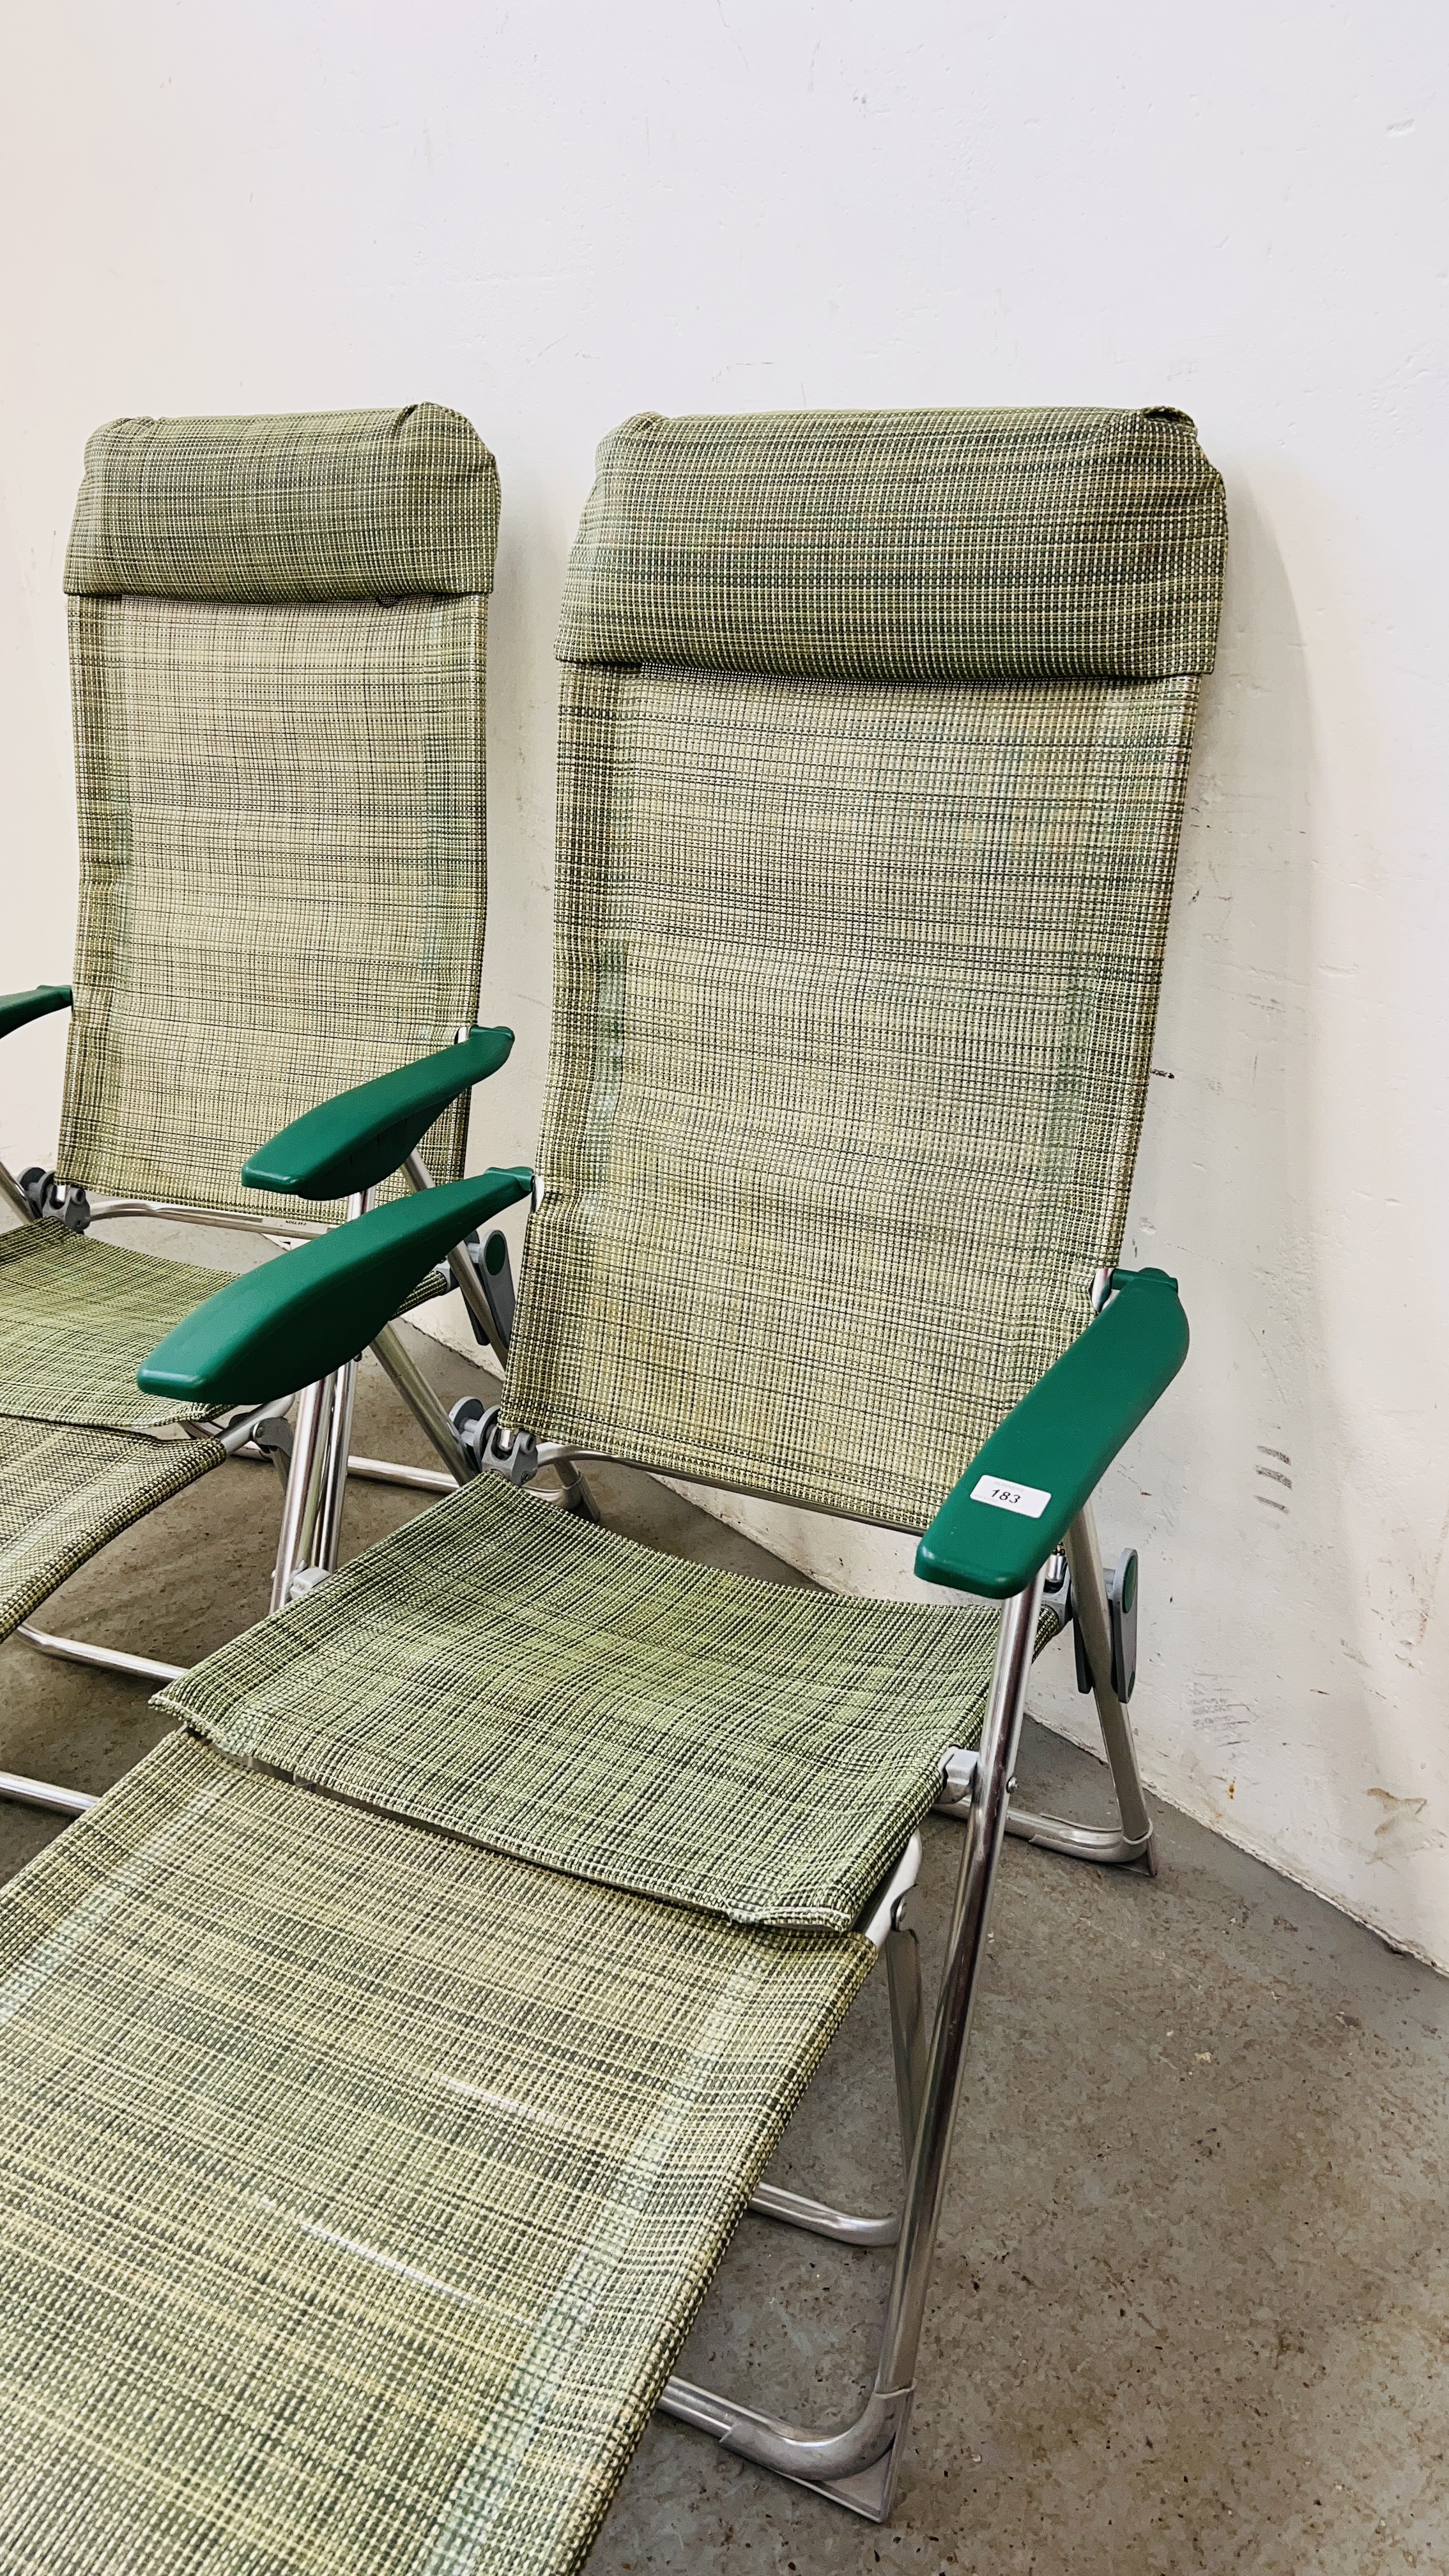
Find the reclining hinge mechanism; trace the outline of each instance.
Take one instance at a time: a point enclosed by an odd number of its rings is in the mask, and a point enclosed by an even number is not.
[[[20,1174],[18,1185],[35,1218],[56,1222],[72,1233],[83,1234],[90,1224],[92,1211],[86,1190],[80,1185],[60,1185],[54,1172],[33,1165]]]
[[[1122,1550],[1114,1566],[1103,1566],[1111,1648],[1111,1687],[1124,1706],[1130,1700],[1136,1681],[1138,1612],[1138,1557],[1136,1549]],[[1092,1691],[1092,1676],[1079,1625],[1073,1627],[1078,1691],[1085,1696]]]
[[[449,1418],[463,1450],[477,1473],[488,1472],[503,1476],[518,1489],[528,1485],[539,1472],[541,1462],[536,1438],[530,1431],[505,1432],[501,1426],[501,1406],[485,1407],[477,1397],[460,1398],[450,1409]]]

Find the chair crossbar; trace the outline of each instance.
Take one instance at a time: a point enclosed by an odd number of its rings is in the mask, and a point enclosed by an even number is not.
[[[98,1803],[96,1796],[36,1780],[27,1776],[0,1772],[0,1797],[16,1803],[32,1806],[76,1818]]]
[[[457,1490],[457,1479],[448,1473],[350,1453],[347,1462],[348,1476],[359,1480],[390,1484],[403,1488],[439,1494],[450,1494]],[[269,1462],[269,1453],[254,1443],[249,1443],[233,1454],[248,1462]]]
[[[183,1678],[187,1669],[106,1646],[43,1631],[23,1622],[15,1632],[34,1648],[44,1655],[157,1683],[167,1683]]]

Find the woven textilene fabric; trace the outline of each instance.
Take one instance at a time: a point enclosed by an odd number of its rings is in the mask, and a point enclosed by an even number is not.
[[[485,908],[485,600],[474,598],[257,607],[139,598],[74,598],[70,607],[82,874],[71,1033],[57,1169],[93,1189],[255,1213],[296,1209],[296,1201],[242,1190],[240,1164],[277,1130],[328,1096],[445,1045],[476,1016]],[[440,1119],[423,1152],[437,1179],[460,1173],[467,1102]]]
[[[944,1749],[977,1741],[998,1626],[995,1606],[875,1602],[764,1582],[669,1558],[551,1510],[486,1477],[405,1525],[303,1603],[225,1646],[164,1692],[158,1704],[229,1754],[550,1868],[745,1921],[848,1929],[938,1793]]]
[[[196,1307],[227,1284],[225,1273],[143,1254],[90,1236],[76,1237],[55,1223],[38,1223],[0,1234],[0,1413],[63,1425],[144,1431],[203,1418],[215,1407],[182,1404],[141,1393],[135,1372],[157,1343]],[[403,1314],[447,1291],[453,1284],[446,1273],[430,1273],[404,1303]]]
[[[1192,422],[1180,412],[1061,408],[633,418],[605,441],[569,571],[558,644],[562,660],[622,664],[643,661],[858,680],[1158,677],[1212,669],[1227,529],[1221,480],[1201,453]]]
[[[158,1342],[226,1281],[216,1270],[170,1261],[83,1236],[48,1222],[19,1227],[0,1236],[0,1415],[18,1415],[62,1425],[138,1430],[199,1418],[212,1408],[182,1405],[142,1393],[135,1383],[137,1368]]]
[[[581,2565],[728,2236],[872,1956],[865,1942],[748,1933],[533,1871],[227,1768],[206,1749],[173,1738],[3,1891],[0,1910],[0,2564],[55,2576],[568,2576]]]
[[[498,476],[491,454],[465,417],[433,404],[401,409],[237,418],[119,419],[91,436],[65,567],[65,589],[72,594],[139,594],[230,602],[310,601],[488,593],[492,586],[499,504]]]
[[[1117,1259],[1147,1080],[1197,682],[867,686],[645,668],[572,668],[564,674],[553,1052],[539,1161],[547,1188],[532,1224],[505,1405],[511,1422],[686,1477],[750,1489],[908,1528],[923,1527],[983,1439],[1086,1323],[1093,1270]]]
[[[186,1438],[162,1443],[144,1436],[58,1426],[0,1415],[0,1638],[7,1635],[101,1547],[225,1460],[218,1441]]]

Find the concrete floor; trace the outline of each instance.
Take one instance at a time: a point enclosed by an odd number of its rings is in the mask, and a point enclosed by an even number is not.
[[[1008,1846],[922,2360],[912,2440],[893,2524],[882,2532],[717,2453],[706,2440],[660,2420],[649,2431],[590,2562],[590,2576],[727,2569],[741,2576],[872,2576],[876,2568],[1030,2576],[1176,2576],[1176,2570],[1252,2570],[1255,2576],[1376,2576],[1449,2567],[1449,2231],[1444,2194],[1449,1985],[1193,1824],[1164,1812],[1156,1884]],[[867,2375],[885,2265],[746,2219],[681,2365],[690,2376],[822,2423],[849,2412]],[[41,1624],[188,1661],[263,1613],[280,1492],[269,1469],[237,1464],[208,1478],[110,1550],[48,1603]],[[140,1687],[43,1660],[15,1641],[0,1649],[1,1765],[99,1789],[125,1771],[161,1731]],[[825,2196],[883,2208],[895,2184],[883,1980],[859,2004],[794,2127],[778,2172]],[[616,1470],[597,1480],[608,1518],[654,1544],[789,1580],[788,1571],[647,1479]],[[1021,1770],[1029,1802],[1102,1812],[1101,1767],[1033,1728]],[[425,1447],[381,1374],[369,1365],[355,1446],[427,1464]],[[355,1552],[416,1506],[387,1488],[353,1488],[345,1553]],[[9,1873],[55,1829],[54,1820],[0,1806],[0,1875]],[[952,1827],[928,1829],[929,1926],[938,1937],[956,1844]],[[446,1396],[481,1383],[466,1361],[415,1334],[413,1345]]]

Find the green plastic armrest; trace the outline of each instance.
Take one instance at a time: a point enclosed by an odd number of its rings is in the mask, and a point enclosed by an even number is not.
[[[0,1038],[39,1018],[71,1005],[72,989],[68,985],[42,986],[0,997]]]
[[[261,1403],[306,1386],[358,1355],[391,1319],[403,1298],[438,1258],[481,1223],[528,1195],[533,1175],[525,1167],[495,1170],[385,1205],[233,1280],[191,1312],[148,1356],[136,1374],[141,1390],[191,1404]]]
[[[1159,1270],[1114,1272],[1115,1294],[1101,1313],[990,1436],[940,1508],[918,1544],[915,1565],[919,1578],[990,1598],[1006,1598],[1026,1588],[1092,1494],[1109,1464],[1179,1371],[1188,1351],[1188,1326],[1174,1280]]]
[[[476,1029],[456,1044],[336,1096],[291,1123],[247,1159],[242,1176],[246,1186],[327,1200],[373,1187],[398,1169],[438,1117],[460,1094],[499,1069],[512,1051],[513,1033],[508,1029]]]

